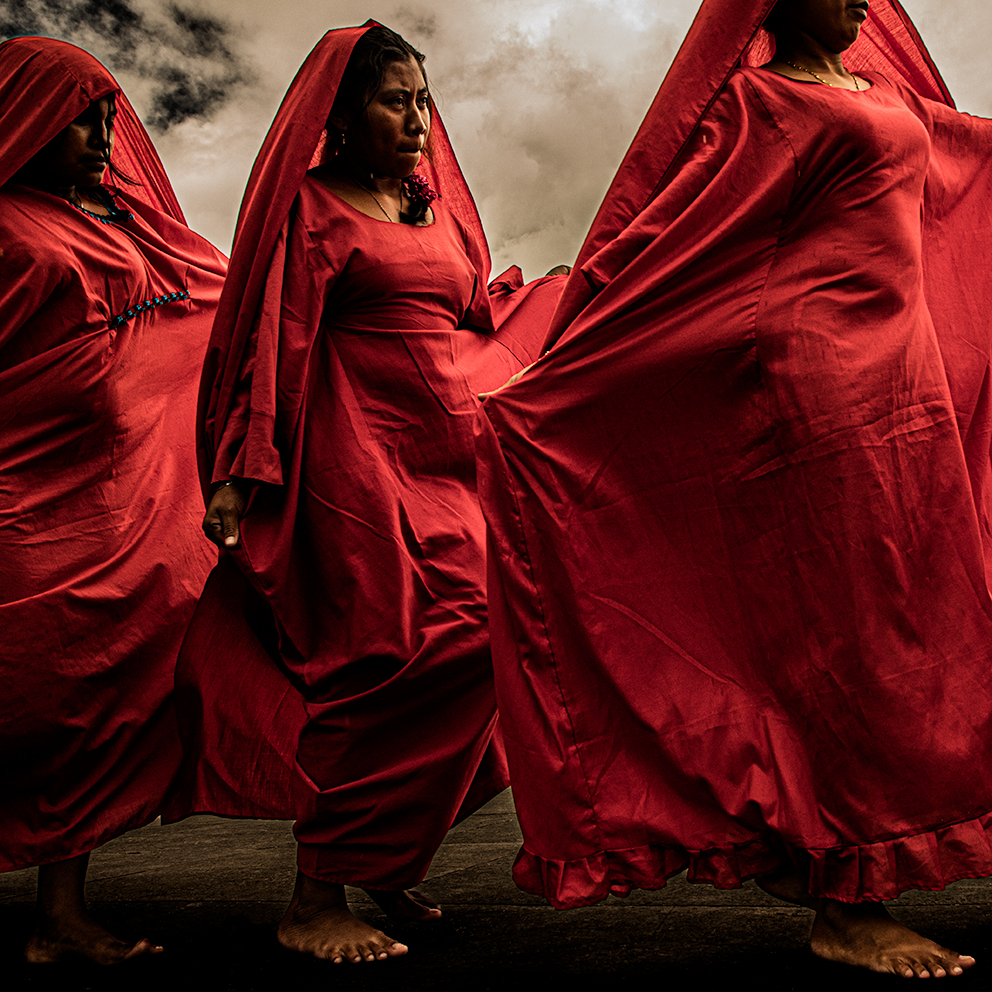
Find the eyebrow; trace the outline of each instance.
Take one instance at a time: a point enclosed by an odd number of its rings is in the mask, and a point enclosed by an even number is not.
[[[409,88],[401,86],[379,91],[381,95],[386,96],[404,94],[410,92]],[[417,95],[426,94],[430,91],[427,86],[417,89]]]

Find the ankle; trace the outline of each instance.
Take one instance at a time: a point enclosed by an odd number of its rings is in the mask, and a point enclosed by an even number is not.
[[[331,883],[311,878],[299,872],[297,878],[293,896],[293,903],[296,908],[305,911],[317,911],[325,909],[348,909],[347,899],[344,886],[337,883]]]

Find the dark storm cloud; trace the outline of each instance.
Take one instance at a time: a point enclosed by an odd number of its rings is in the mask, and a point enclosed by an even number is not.
[[[232,32],[225,22],[186,3],[153,4],[131,0],[0,0],[0,35],[43,34],[64,38],[90,51],[114,72],[140,77],[147,125],[160,133],[191,118],[209,118],[255,76],[244,58],[237,53]]]
[[[426,39],[432,39],[437,34],[437,20],[435,14],[412,10],[407,7],[400,7],[392,18],[390,26],[402,34],[409,34]]]

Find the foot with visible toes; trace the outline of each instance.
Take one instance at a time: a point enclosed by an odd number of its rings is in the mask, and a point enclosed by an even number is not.
[[[278,940],[284,947],[338,964],[380,961],[407,954],[408,948],[353,915],[349,910],[343,886],[311,879],[299,873],[291,902],[278,929]]]
[[[890,973],[908,978],[920,978],[958,976],[975,964],[975,959],[949,950],[915,933],[892,918],[881,904],[876,903],[844,904],[830,900],[824,900],[815,920],[811,937],[811,946],[814,953],[825,959],[857,966],[881,973]]]
[[[415,923],[426,922],[440,919],[442,915],[441,907],[417,890],[395,890],[391,891],[365,889],[367,895],[372,898],[387,916],[393,921],[399,923]]]

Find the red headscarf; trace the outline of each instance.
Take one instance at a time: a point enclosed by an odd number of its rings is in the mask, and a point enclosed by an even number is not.
[[[114,93],[117,111],[113,164],[140,185],[129,188],[129,195],[185,224],[180,206],[160,160],[140,120],[113,77],[94,57],[72,44],[50,38],[27,36],[12,38],[0,44],[0,186],[9,181],[15,173],[87,108],[93,102]]]
[[[771,60],[775,41],[763,25],[777,0],[704,0],[683,44],[614,179],[587,236],[558,307],[545,347],[558,340],[596,293],[582,273],[583,264],[609,245],[667,185],[673,164],[733,72],[741,65],[759,66]],[[845,67],[855,72],[879,71],[892,81],[904,81],[924,97],[955,106],[949,92],[920,37],[898,0],[872,0],[871,13],[857,41],[844,56]]]
[[[365,32],[378,24],[370,20],[364,26],[330,30],[313,49],[293,80],[256,159],[241,207],[228,275],[205,364],[200,397],[201,438],[200,466],[203,485],[209,485],[216,449],[233,400],[242,359],[268,305],[278,298],[285,255],[285,230],[293,203],[309,169],[321,163],[325,145],[325,125],[354,46]],[[304,372],[301,363],[298,380],[282,365],[276,398],[277,341],[265,339],[258,342],[253,378],[253,402],[261,395],[272,404],[263,410],[254,406],[246,443],[252,454],[246,462],[251,478],[278,484],[283,480],[279,450],[296,426]],[[436,108],[431,104],[430,157],[424,156],[417,171],[427,178],[446,206],[468,233],[468,254],[479,274],[479,285],[486,286],[491,261],[479,216]]]

